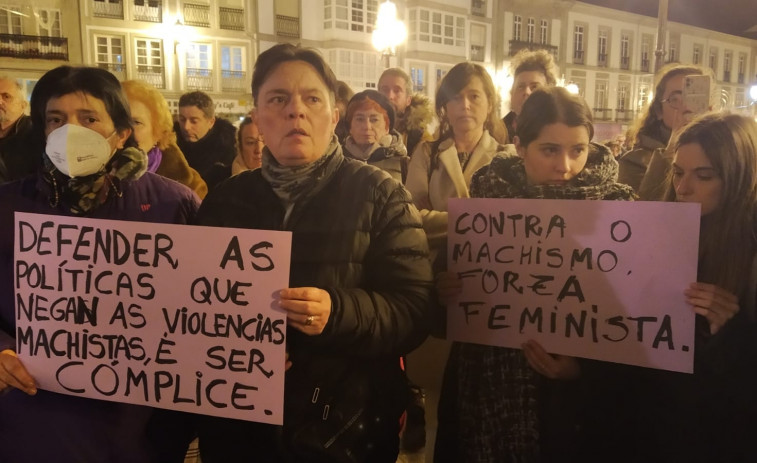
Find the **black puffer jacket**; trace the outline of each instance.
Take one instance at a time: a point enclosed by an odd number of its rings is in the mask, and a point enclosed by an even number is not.
[[[289,216],[286,229],[293,231],[290,282],[291,287],[313,286],[328,290],[332,301],[332,312],[323,333],[317,336],[307,336],[295,330],[288,330],[287,346],[292,366],[286,377],[284,435],[302,420],[300,404],[309,403],[313,385],[320,385],[323,394],[337,382],[351,382],[356,378],[375,387],[373,397],[387,418],[378,433],[383,436],[377,450],[386,451],[388,445],[397,446],[398,419],[406,403],[406,385],[399,364],[399,356],[416,348],[426,337],[429,330],[431,274],[427,245],[420,218],[406,190],[386,173],[370,165],[344,157],[337,147],[338,166],[326,185],[311,198],[297,203]],[[278,197],[258,169],[231,178],[206,197],[199,213],[200,223],[205,225],[276,230],[283,229],[285,211]]]
[[[216,184],[230,175],[230,167],[236,154],[236,129],[228,120],[217,118],[211,130],[201,139],[195,142],[188,142],[182,137],[178,122],[173,126],[177,136],[177,144],[190,166],[198,172],[207,184],[208,189],[212,189]],[[228,172],[225,176],[219,175],[219,171]]]

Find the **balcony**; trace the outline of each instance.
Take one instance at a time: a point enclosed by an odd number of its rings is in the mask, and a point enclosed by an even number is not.
[[[608,108],[593,108],[594,115],[594,119],[598,121],[607,121],[612,119],[612,109]]]
[[[225,92],[235,92],[246,93],[250,91],[250,83],[247,79],[245,71],[241,71],[221,70],[221,89]]]
[[[731,82],[731,72],[729,71],[724,71],[723,74],[723,82]]]
[[[275,18],[275,27],[276,35],[283,37],[296,38],[300,38],[300,29],[299,18],[277,14]]]
[[[472,0],[471,5],[471,14],[477,16],[486,17],[486,0]]]
[[[219,23],[221,29],[228,30],[245,31],[244,10],[240,9],[224,7],[219,7]]]
[[[117,77],[119,81],[126,80],[126,65],[122,63],[109,63],[101,62],[96,64],[96,66],[102,69],[106,69],[107,70]]]
[[[650,61],[651,60],[642,58],[641,63],[641,71],[644,72],[649,72],[650,66]]]
[[[616,112],[616,119],[617,121],[626,122],[634,120],[634,111],[630,110],[621,109],[617,109]]]
[[[521,50],[526,49],[531,51],[540,50],[546,50],[556,58],[557,56],[558,47],[552,45],[533,42],[514,40],[509,40],[509,52],[510,56],[513,56]]]
[[[61,37],[34,36],[15,34],[0,34],[0,57],[6,57],[28,59],[61,60],[68,61],[68,39]]]
[[[608,56],[605,52],[605,54],[598,54],[597,63],[598,67],[607,67],[608,63]]]
[[[626,56],[622,56],[620,60],[620,69],[627,70],[631,69],[630,68],[630,57]]]
[[[162,23],[162,0],[134,0],[134,20],[139,21],[157,23]]]
[[[188,3],[184,5],[184,25],[210,28],[210,8],[208,5],[204,5]]]
[[[471,45],[471,61],[485,62],[485,48],[484,46],[476,45]]]
[[[573,59],[573,63],[576,64],[584,64],[584,51],[582,50],[574,50]]]
[[[744,81],[745,77],[744,73],[738,73],[737,76],[737,83],[740,84],[744,84]]]
[[[165,83],[164,70],[163,66],[154,66],[142,65],[137,67],[137,74],[136,79],[142,80],[158,89],[166,89]]]
[[[192,90],[213,91],[213,75],[212,70],[204,68],[186,68],[186,88]]]
[[[93,14],[96,17],[105,18],[122,19],[124,18],[123,9],[123,3],[119,0],[92,0]]]

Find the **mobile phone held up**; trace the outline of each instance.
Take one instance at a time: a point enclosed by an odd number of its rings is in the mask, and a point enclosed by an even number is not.
[[[692,114],[689,115],[689,119],[696,115],[709,111],[711,106],[711,92],[712,80],[710,75],[687,75],[684,79],[684,87],[682,96],[685,106]]]

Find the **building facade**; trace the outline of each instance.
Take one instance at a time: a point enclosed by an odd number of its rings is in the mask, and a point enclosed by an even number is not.
[[[279,42],[299,43],[320,49],[338,77],[357,91],[376,87],[385,60],[371,45],[371,38],[381,0],[35,0],[33,7],[18,0],[0,0],[0,60],[3,73],[22,80],[29,92],[38,76],[59,64],[85,64],[106,68],[122,79],[144,79],[159,88],[174,107],[180,94],[193,90],[204,90],[216,100],[220,114],[243,114],[251,107],[250,80],[256,55]],[[407,26],[408,38],[389,59],[390,65],[404,68],[412,78],[414,90],[433,98],[439,81],[454,64],[467,60],[480,63],[492,74],[502,97],[501,113],[509,110],[510,58],[522,48],[545,48],[556,57],[565,83],[574,83],[593,109],[597,122],[623,127],[633,120],[652,96],[657,28],[657,19],[575,1],[557,0],[395,0],[400,18]],[[664,44],[664,61],[694,63],[711,67],[716,75],[722,107],[749,109],[749,87],[757,82],[757,41],[668,21]]]

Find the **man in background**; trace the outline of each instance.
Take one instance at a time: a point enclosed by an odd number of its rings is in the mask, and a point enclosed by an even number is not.
[[[0,184],[22,178],[36,170],[39,164],[37,160],[41,159],[41,153],[34,153],[33,147],[28,145],[28,136],[31,130],[31,117],[24,114],[27,104],[21,85],[17,80],[6,77],[0,77]]]
[[[516,120],[526,100],[536,89],[547,86],[556,86],[559,70],[551,54],[545,50],[539,50],[531,51],[524,48],[514,56],[511,65],[511,71],[514,78],[510,93],[510,103],[511,111],[503,118],[508,134],[508,143],[512,143],[516,128]]]
[[[432,122],[434,118],[434,113],[429,100],[425,95],[412,93],[412,81],[406,72],[399,68],[388,68],[381,74],[378,84],[378,91],[388,98],[394,107],[397,119],[394,127],[402,136],[407,149],[408,155],[412,156],[415,148],[421,140],[431,141],[431,135],[426,129]]]
[[[183,94],[179,100],[179,116],[173,130],[177,133],[177,143],[191,167],[198,171],[210,190],[224,177],[218,175],[217,171],[228,171],[236,155],[235,141],[236,129],[229,121],[215,117],[215,107],[212,99],[206,93],[199,91]]]

